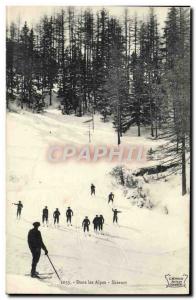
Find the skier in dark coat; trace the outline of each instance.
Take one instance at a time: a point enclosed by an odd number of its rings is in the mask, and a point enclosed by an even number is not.
[[[104,219],[102,215],[101,214],[98,218],[98,227],[101,232],[103,229]]]
[[[73,212],[71,208],[69,206],[66,212],[67,222],[68,224],[68,221],[71,225],[71,219],[73,215]]]
[[[99,218],[97,214],[96,216],[93,220],[94,230],[97,231],[99,222]]]
[[[33,224],[34,228],[29,231],[28,236],[28,243],[30,250],[32,254],[32,264],[31,273],[31,277],[38,277],[38,272],[36,272],[36,268],[37,264],[39,261],[41,253],[41,249],[43,249],[45,251],[45,255],[49,254],[42,240],[41,232],[37,229],[40,225],[40,223],[38,222],[34,222]]]
[[[89,228],[90,222],[87,216],[86,216],[82,223],[83,228],[84,232],[87,231],[89,231]]]
[[[118,223],[118,215],[117,217],[118,213],[121,213],[121,211],[116,210],[118,209],[112,209],[113,213],[113,223],[116,223],[114,222]]]
[[[95,195],[95,188],[94,184],[91,184],[91,195]]]
[[[43,225],[45,221],[47,225],[48,223],[48,209],[46,205],[44,209],[43,210],[42,217],[42,221]]]
[[[54,225],[55,223],[59,224],[59,219],[60,213],[58,209],[57,207],[53,214],[54,221]]]
[[[20,219],[21,215],[21,210],[22,212],[23,205],[21,201],[17,202],[19,203],[12,203],[17,206],[17,218]]]
[[[114,194],[111,192],[108,197],[108,202],[109,204],[111,200],[112,202],[113,203],[114,198]]]

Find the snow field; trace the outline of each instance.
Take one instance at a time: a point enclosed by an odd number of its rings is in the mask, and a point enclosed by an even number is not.
[[[152,198],[157,205],[153,210],[142,209],[131,205],[129,200],[124,197],[122,186],[118,186],[109,174],[114,165],[103,162],[92,164],[78,163],[74,162],[53,164],[47,160],[47,150],[50,145],[71,143],[75,145],[88,144],[88,126],[82,122],[90,117],[79,118],[71,116],[62,116],[59,111],[52,109],[41,115],[29,113],[8,113],[7,118],[7,263],[7,292],[30,293],[127,293],[131,294],[154,293],[187,293],[189,288],[166,288],[165,274],[171,274],[177,276],[188,273],[188,218],[189,204],[188,197],[180,197],[180,179],[175,175],[167,182],[155,182],[150,185],[146,184]],[[70,284],[60,284],[55,275],[51,278],[42,282],[23,276],[30,271],[31,256],[27,243],[27,234],[34,221],[41,221],[42,210],[46,204],[49,209],[49,227],[40,227],[43,239],[53,262],[64,282],[69,280]],[[103,124],[96,115],[95,120],[95,130],[92,136],[92,145],[116,144],[116,135],[110,123]],[[88,216],[91,222],[96,214],[103,214],[105,221],[103,234],[93,232],[92,223],[90,227],[90,236],[83,233],[81,226],[84,217]],[[130,136],[126,134],[121,141],[125,144],[140,144],[149,147],[160,144],[145,137]],[[115,196],[113,207],[123,211],[119,215],[119,225],[112,224],[112,204],[108,205],[108,195],[112,190]],[[51,272],[51,266],[43,253],[38,266],[39,272]],[[16,208],[12,203],[17,203],[20,199],[24,206],[21,220],[17,221],[15,216]],[[61,213],[59,228],[55,228],[52,223],[52,213],[58,207]],[[66,210],[69,205],[74,212],[72,228],[66,224]],[[107,284],[76,284],[76,280],[86,281],[91,280],[107,281]],[[96,184],[96,196],[90,196],[90,183]],[[111,284],[111,280],[127,281],[126,285]],[[162,210],[163,205],[168,206],[169,214],[165,215]],[[139,163],[135,162],[129,168],[140,167]]]

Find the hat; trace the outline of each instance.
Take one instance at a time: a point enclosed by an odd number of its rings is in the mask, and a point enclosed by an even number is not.
[[[40,222],[34,222],[33,225],[35,227],[39,227],[40,226]]]

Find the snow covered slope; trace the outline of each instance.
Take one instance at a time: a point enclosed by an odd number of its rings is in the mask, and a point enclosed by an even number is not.
[[[95,163],[60,162],[56,164],[48,161],[47,152],[50,145],[67,144],[81,145],[88,144],[88,124],[82,123],[90,117],[79,118],[61,115],[59,111],[52,109],[41,115],[27,113],[8,113],[7,118],[7,264],[7,293],[69,293],[132,294],[157,293],[184,294],[188,293],[188,280],[185,287],[177,288],[166,288],[167,283],[164,275],[181,276],[188,273],[188,216],[189,202],[188,197],[180,197],[180,182],[177,175],[167,182],[152,183],[149,188],[154,201],[160,204],[154,210],[141,209],[131,205],[124,195],[121,187],[117,185],[109,174],[115,164],[103,162]],[[59,282],[55,275],[42,281],[25,276],[31,269],[31,256],[27,243],[27,235],[34,221],[41,221],[42,210],[46,204],[49,209],[49,227],[40,227],[43,239],[48,249],[49,254],[61,277],[63,283]],[[103,124],[96,115],[95,122],[95,130],[92,136],[92,144],[116,144],[116,135],[110,123]],[[87,215],[91,222],[96,214],[103,214],[105,221],[103,234],[95,234],[90,224],[90,235],[84,234],[81,226],[83,218]],[[143,145],[150,147],[154,147],[159,143],[143,137],[134,137],[127,134],[122,140],[122,144]],[[107,197],[112,190],[115,195],[113,207],[123,211],[119,215],[119,225],[112,225],[112,206],[107,204]],[[46,256],[43,254],[38,265],[38,270],[42,273],[52,272],[51,267]],[[69,205],[74,211],[73,223],[72,227],[66,225],[65,213]],[[58,207],[61,213],[59,229],[54,227],[52,221],[52,213]],[[21,221],[16,220],[16,206],[11,204],[21,200],[24,206]],[[90,183],[96,184],[96,196],[90,197]],[[169,210],[169,215],[164,214],[159,208],[166,204]],[[137,167],[137,162],[128,167]]]

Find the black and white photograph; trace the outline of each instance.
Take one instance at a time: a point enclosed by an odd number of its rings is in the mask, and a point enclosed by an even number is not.
[[[192,99],[191,55],[192,11],[191,6],[152,6],[147,6],[104,6],[6,5],[5,41],[6,51],[6,97],[5,102],[6,118],[6,294],[54,295],[189,295],[191,279],[190,262],[191,187]]]

